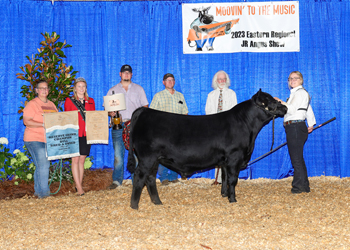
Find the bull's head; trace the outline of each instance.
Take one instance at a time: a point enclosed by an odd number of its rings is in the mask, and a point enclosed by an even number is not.
[[[258,107],[262,109],[267,113],[271,114],[273,116],[281,117],[285,115],[287,112],[287,107],[276,100],[269,94],[261,91],[261,88],[252,98],[253,101]]]
[[[200,8],[196,9],[198,8],[191,9],[195,12],[199,12],[199,21],[202,23],[206,24],[210,24],[212,23],[214,19],[213,15],[209,15],[208,12],[208,11],[211,7],[210,5],[209,7],[201,9]]]

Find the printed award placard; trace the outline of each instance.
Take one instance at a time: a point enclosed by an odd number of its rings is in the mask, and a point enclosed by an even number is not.
[[[279,2],[238,2],[182,4],[183,49],[183,53],[188,54],[217,53],[248,52],[295,52],[300,50],[299,31],[299,1],[281,1]]]
[[[125,110],[126,108],[125,97],[123,93],[119,93],[117,94],[106,96],[104,96],[104,106],[106,111],[116,111]]]
[[[108,144],[109,132],[108,115],[108,111],[86,111],[86,132],[87,144]]]
[[[80,155],[79,150],[79,138],[78,111],[68,111],[66,112],[44,113],[44,124],[46,132],[46,151],[48,160],[52,160],[59,159],[75,157]]]

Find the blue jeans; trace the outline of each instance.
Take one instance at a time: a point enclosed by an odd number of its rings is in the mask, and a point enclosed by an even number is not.
[[[175,172],[167,168],[160,164],[159,163],[158,172],[159,178],[161,182],[165,180],[172,181],[176,180],[178,177],[178,173]]]
[[[46,153],[46,143],[35,141],[28,141],[30,142],[25,141],[24,143],[31,155],[33,159],[33,161],[36,167],[34,174],[34,185],[35,195],[39,197],[37,198],[42,198],[50,196],[50,191],[48,183],[50,162],[51,161],[47,160]]]
[[[113,130],[112,128],[112,136],[114,152],[114,168],[112,176],[114,183],[114,181],[118,181],[120,185],[122,184],[124,177],[124,158],[125,148],[122,137],[122,129],[118,130]]]

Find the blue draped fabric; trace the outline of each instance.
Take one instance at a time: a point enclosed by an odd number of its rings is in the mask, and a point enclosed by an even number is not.
[[[331,176],[350,177],[350,157],[347,151],[349,147],[349,100],[350,96],[349,77],[349,38],[350,6],[349,1],[300,1],[300,52],[276,53],[242,53],[186,55],[182,54],[182,21],[181,4],[199,1],[189,1],[83,2],[63,2],[12,0],[0,0],[1,5],[0,14],[0,137],[8,137],[10,150],[23,147],[24,126],[17,111],[24,99],[20,95],[21,87],[25,82],[15,78],[20,71],[19,67],[27,63],[25,56],[35,54],[43,38],[40,33],[55,31],[73,47],[65,50],[67,57],[66,62],[80,72],[76,75],[87,79],[89,95],[94,98],[97,110],[102,110],[103,97],[110,87],[118,83],[120,67],[124,64],[130,64],[133,69],[133,81],[144,87],[149,103],[157,92],[163,89],[162,76],[169,72],[174,74],[176,81],[175,89],[184,94],[191,115],[203,115],[207,96],[211,90],[211,79],[218,70],[224,70],[231,76],[231,87],[237,94],[238,102],[247,100],[260,89],[284,100],[289,96],[287,77],[291,71],[298,70],[304,74],[304,85],[312,97],[312,104],[318,124],[337,116],[336,121],[310,134],[305,146],[305,160],[310,176]],[[249,169],[242,172],[241,177],[278,179],[292,175],[293,171],[286,146],[271,155],[251,165]],[[96,167],[113,167],[113,150],[111,137],[109,145],[93,145],[91,151]],[[269,151],[272,141],[272,122],[263,128],[257,138],[252,160]],[[281,117],[276,122],[274,132],[274,145],[278,146],[286,141]],[[194,177],[214,177],[214,171],[195,173]],[[201,1],[206,4],[212,1]],[[130,175],[126,171],[125,178]]]

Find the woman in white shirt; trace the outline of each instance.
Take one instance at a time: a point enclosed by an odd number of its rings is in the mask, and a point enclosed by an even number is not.
[[[212,87],[214,90],[209,93],[207,98],[206,105],[205,109],[206,115],[213,114],[229,110],[237,104],[237,100],[236,93],[232,90],[228,88],[230,85],[230,79],[227,73],[221,70],[216,73],[213,78],[212,83]],[[216,178],[215,184],[222,182],[221,172],[221,168],[215,168],[215,180]],[[221,94],[221,99],[220,97]]]
[[[294,170],[294,174],[291,192],[294,193],[310,192],[310,190],[307,171],[303,155],[303,149],[309,133],[313,132],[313,127],[316,123],[315,117],[310,102],[310,97],[307,91],[303,87],[303,75],[298,71],[294,71],[290,73],[288,80],[288,85],[290,89],[290,96],[285,103],[277,97],[274,98],[287,106],[288,110],[284,117],[284,124],[287,140],[287,144],[289,153]],[[306,118],[308,125],[308,128],[305,123]]]

